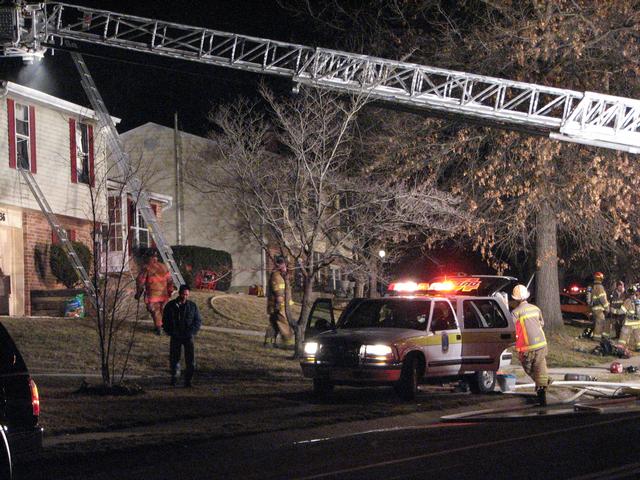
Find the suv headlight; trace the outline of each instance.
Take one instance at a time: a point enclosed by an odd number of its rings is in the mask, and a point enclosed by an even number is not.
[[[306,356],[314,356],[317,354],[318,348],[318,343],[316,342],[306,342],[304,345],[304,352]]]
[[[394,359],[394,353],[392,347],[388,345],[380,344],[374,345],[362,345],[359,351],[359,355],[365,362],[372,363],[391,363]]]

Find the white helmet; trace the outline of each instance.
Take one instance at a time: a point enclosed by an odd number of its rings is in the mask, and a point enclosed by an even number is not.
[[[527,286],[521,285],[523,284],[519,284],[514,287],[512,294],[513,299],[520,301],[523,301],[529,298],[530,294],[530,293],[526,287]]]

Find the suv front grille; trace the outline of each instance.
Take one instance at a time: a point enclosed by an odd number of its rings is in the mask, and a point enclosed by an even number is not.
[[[317,362],[328,365],[340,367],[354,367],[359,365],[359,344],[351,343],[331,343],[325,343],[321,344],[317,357]]]

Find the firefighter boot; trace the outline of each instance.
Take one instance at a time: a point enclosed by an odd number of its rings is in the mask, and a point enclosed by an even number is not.
[[[547,406],[546,393],[546,387],[537,387],[536,392],[540,406]]]

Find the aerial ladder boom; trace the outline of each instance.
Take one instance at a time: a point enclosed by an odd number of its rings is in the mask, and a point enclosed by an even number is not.
[[[56,2],[43,4],[40,20],[34,21],[33,42],[42,48],[58,45],[67,40],[113,47],[259,73],[284,76],[299,84],[341,92],[364,94],[373,99],[422,110],[435,111],[497,123],[506,128],[520,128],[547,135],[556,139],[636,153],[640,153],[640,101],[636,99],[550,87],[369,56],[276,41]]]
[[[0,56],[21,56],[26,63],[42,57],[47,49],[75,42],[112,47],[258,73],[277,75],[291,79],[294,83],[341,92],[365,95],[371,99],[415,109],[436,112],[484,121],[510,129],[522,129],[561,140],[640,154],[640,100],[591,92],[584,92],[515,81],[328,49],[318,48],[225,32],[57,2],[37,3],[14,0],[10,5],[0,6]],[[104,129],[121,174],[127,178],[130,166],[112,120],[81,56],[73,52],[74,61],[80,72],[83,86]],[[176,284],[183,281],[169,247],[164,240],[139,181],[132,179],[128,191],[138,198],[145,219]]]

